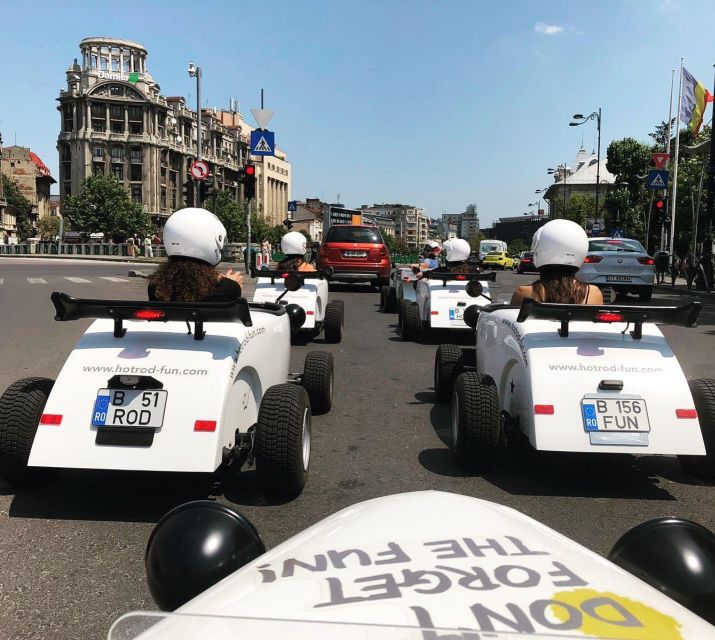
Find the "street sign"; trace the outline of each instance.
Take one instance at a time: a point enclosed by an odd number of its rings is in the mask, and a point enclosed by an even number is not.
[[[266,156],[274,155],[275,147],[275,136],[274,132],[262,129],[256,129],[251,132],[251,155]]]
[[[669,172],[665,170],[654,169],[649,172],[647,182],[648,189],[667,189],[668,186]]]
[[[622,228],[613,228],[611,232],[611,237],[616,238],[623,238],[625,235],[625,230]]]
[[[266,130],[270,121],[274,114],[274,110],[270,109],[253,109],[252,107],[251,111],[260,129]]]
[[[661,170],[666,168],[669,158],[669,153],[653,153],[652,158],[655,168]]]
[[[204,180],[208,178],[209,174],[209,167],[207,163],[200,160],[196,160],[191,163],[189,171],[192,176],[195,180]]]
[[[290,212],[296,212],[297,210],[297,201],[288,201],[288,205],[287,210]]]

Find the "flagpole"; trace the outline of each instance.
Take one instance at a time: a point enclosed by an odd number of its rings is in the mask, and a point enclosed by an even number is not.
[[[710,280],[713,274],[712,267],[713,255],[712,257],[713,231],[713,213],[715,206],[715,145],[712,131],[715,126],[715,118],[712,119],[711,130],[710,153],[707,183],[708,187],[707,207],[706,214],[707,220],[706,222],[707,228],[703,250],[703,254],[705,254],[706,270],[708,281],[705,285],[709,293],[713,284]],[[715,115],[715,102],[713,102],[713,112]],[[704,109],[707,107],[707,100]],[[713,95],[715,96],[715,87]]]
[[[679,88],[678,101],[678,106],[676,114],[676,135],[674,165],[673,190],[671,213],[670,239],[669,246],[669,251],[671,258],[671,263],[674,263],[674,236],[676,208],[679,148],[680,124],[680,114],[682,103],[683,64],[684,57],[681,57],[680,66]]]
[[[671,84],[669,104],[668,127],[668,131],[666,145],[666,153],[670,156],[671,139],[672,129],[672,106],[673,100],[674,78],[675,69],[672,69],[671,76]],[[663,251],[665,247],[665,219],[663,216],[663,220],[661,223],[661,229],[660,250]],[[667,201],[667,187],[666,189],[666,203]]]

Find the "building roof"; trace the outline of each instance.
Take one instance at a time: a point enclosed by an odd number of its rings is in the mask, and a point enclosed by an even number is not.
[[[574,162],[574,166],[565,179],[566,185],[575,185],[579,184],[586,185],[591,184],[596,185],[597,175],[601,183],[614,184],[616,177],[606,168],[607,159],[602,158],[600,162],[600,172],[597,173],[597,155],[593,153],[589,155],[582,147],[578,153]],[[561,173],[556,173],[557,177],[554,184],[563,184],[564,181]]]

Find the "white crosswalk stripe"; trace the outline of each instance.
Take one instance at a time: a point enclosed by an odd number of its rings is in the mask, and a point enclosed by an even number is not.
[[[113,282],[128,282],[128,280],[123,278],[113,277],[100,277],[101,279],[106,280]]]
[[[43,278],[27,278],[27,281],[31,284],[48,284],[46,280]]]
[[[71,277],[65,276],[64,278],[74,283],[91,283],[91,280],[89,280],[79,277]]]

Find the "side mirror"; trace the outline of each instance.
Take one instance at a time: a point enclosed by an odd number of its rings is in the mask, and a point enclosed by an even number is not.
[[[167,513],[155,526],[148,540],[145,556],[145,567],[149,589],[155,602],[162,610],[173,611],[225,577],[265,553],[266,548],[253,524],[242,515],[217,502],[202,500],[184,504]]]
[[[297,331],[304,325],[306,318],[306,314],[304,308],[297,304],[293,303],[286,306],[286,311],[290,319],[291,331]]]
[[[284,280],[284,285],[287,290],[292,292],[297,291],[305,283],[302,277],[296,273],[290,273]]]
[[[481,295],[483,291],[483,287],[480,281],[475,280],[471,280],[467,283],[466,290],[467,294],[471,297],[477,297]]]
[[[475,304],[470,306],[466,308],[463,318],[465,323],[474,330],[476,330],[480,310],[479,306]]]
[[[659,518],[639,524],[624,534],[615,544],[608,556],[609,560],[664,593],[707,621],[715,624],[715,535],[704,527],[692,521],[674,518]]]

